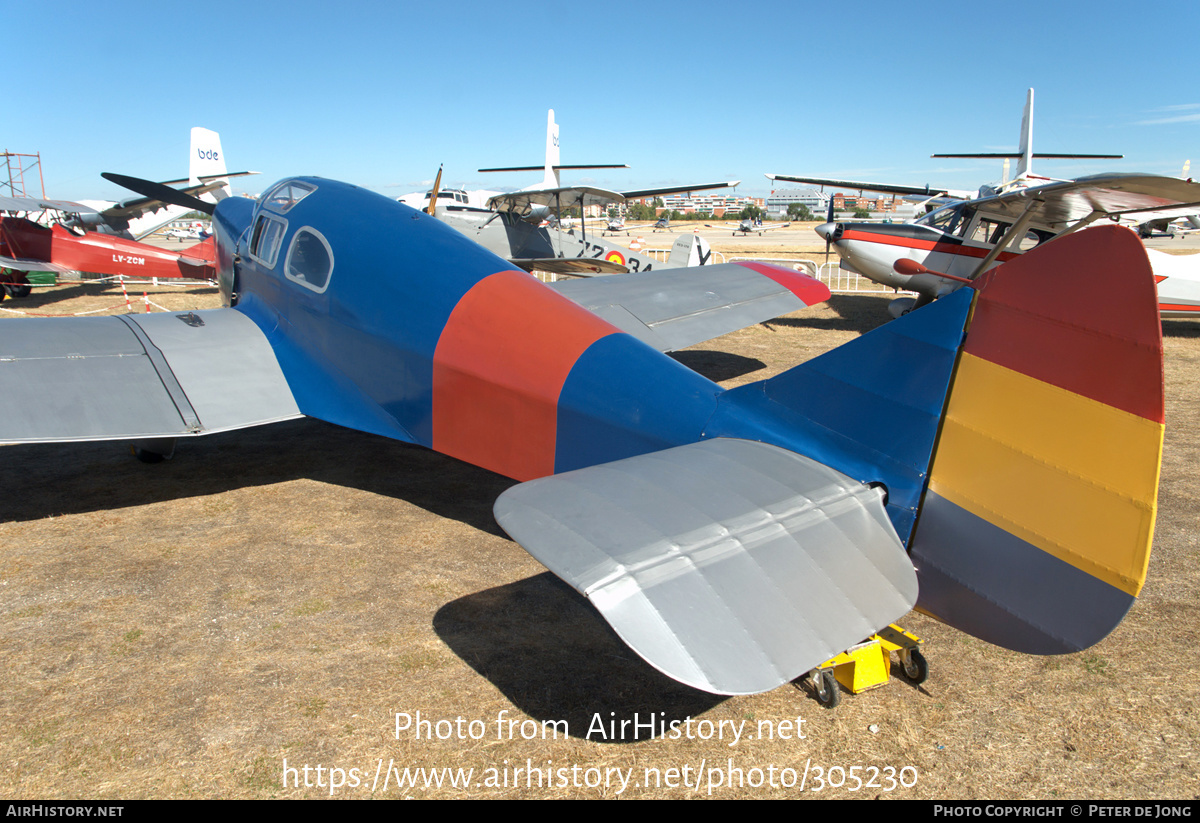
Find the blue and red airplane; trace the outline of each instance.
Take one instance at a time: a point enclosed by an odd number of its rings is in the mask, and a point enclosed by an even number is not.
[[[1040,654],[1071,652],[1096,643],[1120,622],[1145,581],[1154,521],[1163,431],[1162,351],[1153,280],[1140,243],[1119,228],[1090,228],[1024,255],[932,305],[768,380],[725,390],[663,353],[824,300],[829,292],[816,280],[770,265],[733,264],[543,284],[428,215],[352,185],[303,176],[278,183],[256,202],[230,197],[213,206],[217,265],[226,308],[206,311],[0,323],[0,442],[129,439],[148,457],[170,455],[175,439],[308,416],[434,449],[521,481],[496,501],[497,521],[527,550],[589,598],[627,643],[659,670],[699,689],[728,694],[767,691],[810,670],[915,608],[1006,648]]]

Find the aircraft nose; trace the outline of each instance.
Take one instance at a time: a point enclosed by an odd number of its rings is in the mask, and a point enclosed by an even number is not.
[[[840,237],[842,233],[842,227],[840,223],[828,222],[814,228],[815,232],[828,242],[836,242]]]

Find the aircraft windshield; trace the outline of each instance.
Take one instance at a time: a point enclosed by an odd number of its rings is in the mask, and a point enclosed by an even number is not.
[[[965,229],[976,211],[972,208],[966,208],[964,204],[951,204],[938,209],[914,221],[915,223],[932,227],[949,234],[953,234],[960,229]]]
[[[262,205],[279,214],[284,214],[303,199],[316,190],[316,186],[292,180],[282,182],[269,191],[262,199]]]

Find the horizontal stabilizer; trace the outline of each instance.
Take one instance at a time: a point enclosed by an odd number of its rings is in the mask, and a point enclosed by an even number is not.
[[[731,263],[698,267],[667,269],[598,278],[561,281],[547,285],[625,332],[661,351],[673,351],[822,302],[830,297],[828,288],[816,279],[779,266],[750,263]]]
[[[224,431],[301,416],[267,339],[251,320],[232,308],[181,314],[164,313],[91,318],[32,319],[0,323],[0,442],[37,442],[159,438]]]
[[[693,687],[720,694],[747,694],[769,690],[798,677],[907,613],[917,596],[914,569],[884,511],[881,493],[800,455],[760,442],[718,438],[523,483],[506,491],[495,504],[496,521],[532,555],[590,599],[626,643],[658,670]]]

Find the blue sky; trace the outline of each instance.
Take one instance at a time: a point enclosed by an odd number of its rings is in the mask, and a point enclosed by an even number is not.
[[[262,171],[238,186],[254,192],[289,174],[314,174],[348,181],[394,196],[423,187],[445,163],[445,183],[476,188],[518,187],[535,182],[537,174],[477,174],[479,167],[542,163],[546,110],[556,109],[564,163],[628,163],[629,170],[566,173],[563,180],[621,189],[741,178],[739,193],[761,195],[771,190],[764,172],[973,188],[1001,177],[1000,161],[930,159],[930,153],[1015,150],[1026,89],[1035,88],[1035,150],[1125,154],[1119,161],[1040,161],[1036,171],[1061,178],[1115,170],[1178,175],[1185,159],[1200,165],[1200,91],[1195,82],[1200,3],[1148,7],[1125,2],[887,3],[506,3],[239,2],[8,5],[3,148],[41,154],[48,197],[119,199],[127,194],[98,177],[105,170],[163,180],[185,175],[189,128],[199,125],[219,131],[230,168]]]

